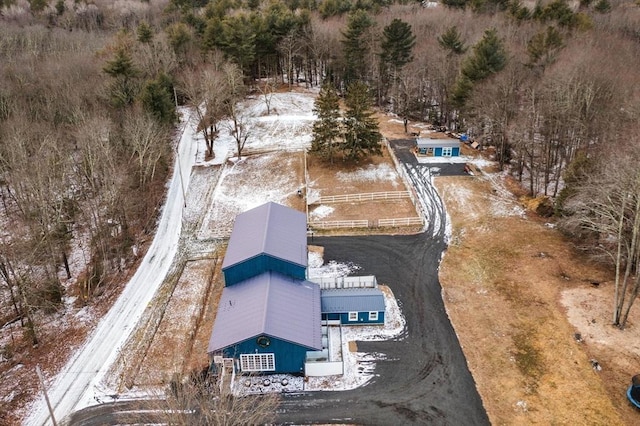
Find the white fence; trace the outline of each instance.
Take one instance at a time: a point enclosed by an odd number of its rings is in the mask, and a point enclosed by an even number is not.
[[[411,197],[409,191],[388,191],[386,192],[365,193],[353,194],[348,194],[328,196],[322,196],[312,202],[313,204],[336,203],[346,202],[367,201],[392,200]]]
[[[345,220],[343,221],[317,221],[309,222],[309,226],[312,228],[321,229],[348,228],[360,228],[369,226],[369,220],[353,220],[349,221]]]
[[[376,221],[363,220],[339,221],[317,221],[309,222],[308,224],[311,229],[330,229],[353,228],[364,228],[387,227],[409,226],[414,225],[423,225],[423,218],[419,217],[413,217],[411,218],[398,218],[380,219]]]
[[[381,227],[408,226],[413,225],[423,225],[423,218],[419,217],[410,217],[412,218],[382,219],[378,219],[378,226]]]
[[[331,289],[354,288],[377,288],[377,281],[375,276],[371,275],[369,276],[360,276],[338,277],[309,277],[308,280],[318,284],[321,289]]]
[[[410,194],[409,196],[412,202],[416,207],[422,215],[423,217],[427,217],[422,206],[417,200],[417,195],[414,188],[410,184],[411,181],[407,174],[406,168],[398,159],[394,151],[386,138],[383,138],[383,143],[386,147],[395,165],[397,171],[400,175],[407,189]]]

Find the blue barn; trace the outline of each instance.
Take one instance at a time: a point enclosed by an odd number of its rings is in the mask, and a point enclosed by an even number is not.
[[[274,271],[304,281],[307,268],[306,215],[299,211],[274,203],[270,202],[237,215],[222,267],[226,286],[230,286],[267,271]]]
[[[384,324],[385,318],[385,302],[383,292],[377,288],[341,288],[339,289],[325,289],[321,290],[321,311],[323,320],[334,321],[339,320],[342,325],[359,325]]]
[[[422,156],[437,157],[455,157],[460,156],[460,141],[457,139],[441,139],[419,138],[416,141],[417,154]]]
[[[280,373],[303,374],[307,351],[317,351],[322,349],[322,338],[320,304],[320,289],[317,284],[306,281],[301,281],[273,272],[267,272],[224,288],[218,307],[218,310],[208,348],[208,353],[212,358],[217,355],[233,360],[237,371],[249,373]]]

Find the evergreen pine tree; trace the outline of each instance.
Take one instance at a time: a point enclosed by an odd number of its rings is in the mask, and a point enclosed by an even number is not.
[[[443,0],[442,3],[444,5],[451,8],[461,9],[465,9],[466,6],[469,1],[470,0]]]
[[[356,80],[365,79],[368,69],[367,64],[370,48],[365,37],[368,30],[374,26],[374,22],[364,10],[359,9],[349,15],[346,32],[342,33],[343,37],[342,41],[345,60],[344,82],[347,86]]]
[[[503,42],[498,37],[496,29],[490,29],[485,31],[483,38],[474,46],[473,53],[464,63],[462,69],[462,73],[473,82],[485,79],[489,76],[502,70],[506,66],[507,57]]]
[[[344,119],[344,128],[343,141],[341,144],[341,149],[346,160],[356,161],[369,155],[381,155],[381,150],[380,143],[382,139],[377,122],[373,116],[373,111],[371,110],[372,100],[368,88],[364,82],[356,81],[348,87],[345,103],[347,108]]]
[[[143,21],[144,22],[141,22],[137,28],[137,38],[139,42],[144,43],[148,43],[152,40],[153,36],[153,32],[149,24]]]
[[[460,55],[465,53],[467,49],[464,45],[464,43],[461,39],[460,33],[458,31],[456,26],[452,26],[447,29],[437,40],[441,48],[450,52],[450,54]]]
[[[226,17],[222,22],[222,32],[219,36],[217,44],[223,52],[235,62],[245,73],[249,74],[251,65],[253,64],[256,54],[256,34],[253,23],[246,14],[238,14],[240,15]]]
[[[415,36],[412,32],[411,26],[399,19],[394,19],[389,25],[384,28],[380,55],[381,63],[380,67],[382,90],[378,92],[381,93],[386,97],[387,90],[390,84],[393,96],[392,101],[394,112],[397,112],[398,102],[398,81],[401,70],[405,65],[413,60],[412,51],[415,44]]]
[[[607,0],[599,0],[596,4],[594,8],[597,12],[602,13],[606,13],[610,12],[612,7],[611,6],[610,2]]]
[[[107,62],[103,69],[103,71],[114,79],[111,88],[111,96],[113,104],[117,107],[122,107],[127,106],[133,103],[135,99],[137,88],[135,80],[139,73],[133,62],[132,58],[128,50],[124,46],[120,46],[116,51],[115,56],[112,60]]]
[[[556,28],[552,26],[548,26],[546,30],[538,33],[534,35],[527,45],[527,50],[530,60],[528,64],[545,66],[553,62],[554,55],[563,45],[563,41],[562,36]]]
[[[451,103],[459,108],[463,107],[471,93],[474,84],[479,81],[486,79],[491,75],[500,71],[506,66],[507,56],[503,43],[498,37],[495,29],[485,30],[483,38],[473,47],[473,52],[471,56],[467,57],[463,63],[460,77],[456,83],[452,96]]]
[[[314,103],[314,111],[318,118],[314,123],[313,127],[311,151],[317,153],[322,157],[333,163],[334,156],[336,145],[341,134],[340,123],[339,98],[334,87],[329,83],[325,83],[322,87],[320,92]]]
[[[176,121],[176,111],[173,93],[173,86],[170,78],[162,73],[159,77],[148,82],[144,87],[141,94],[141,99],[143,107],[149,112],[161,123],[170,125]]]
[[[57,16],[60,16],[65,12],[66,8],[64,2],[64,0],[57,0],[57,1],[55,4],[55,8]],[[0,0],[0,5],[2,5],[2,3]]]
[[[383,29],[383,39],[381,45],[381,58],[384,63],[398,70],[413,60],[412,52],[416,38],[412,31],[411,25],[396,18],[387,26]]]

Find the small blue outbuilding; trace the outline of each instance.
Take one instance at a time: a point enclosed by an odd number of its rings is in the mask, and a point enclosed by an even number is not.
[[[267,271],[274,271],[295,278],[304,280],[308,261],[306,237],[306,214],[273,202],[269,202],[238,215],[235,222],[222,267],[226,286],[230,286]]]
[[[416,152],[419,156],[440,157],[455,157],[460,156],[460,141],[457,139],[442,139],[418,138],[416,141]]]
[[[384,295],[380,289],[376,288],[341,288],[339,289],[325,289],[321,290],[321,307],[322,319],[325,321],[339,321],[343,325],[361,325],[384,324],[385,318],[385,300]]]

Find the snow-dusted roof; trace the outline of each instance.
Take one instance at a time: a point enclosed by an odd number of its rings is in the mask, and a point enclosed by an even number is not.
[[[274,272],[267,272],[230,287],[224,287],[219,303],[216,317],[208,348],[209,353],[221,350],[250,338],[265,334],[306,347],[318,350],[322,349],[321,336],[320,289],[317,284],[307,281],[296,280]]]
[[[325,289],[321,291],[321,313],[328,313],[363,312],[370,311],[384,311],[385,307],[384,296],[381,290],[377,288],[347,288],[343,289]]]
[[[416,142],[419,148],[438,147],[459,147],[461,142],[457,139],[438,139],[422,138],[418,138]]]
[[[239,214],[236,218],[222,267],[223,270],[253,257],[264,254],[307,267],[306,215],[294,209],[270,202]]]

